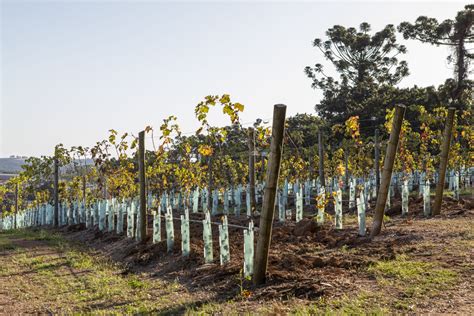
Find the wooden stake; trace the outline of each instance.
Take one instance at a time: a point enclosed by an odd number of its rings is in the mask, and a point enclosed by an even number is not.
[[[313,162],[313,148],[312,146],[309,150],[308,158],[309,172],[309,179],[312,180],[313,178],[314,171]]]
[[[59,226],[59,201],[58,192],[59,172],[58,159],[54,157],[54,213],[53,224],[55,227]]]
[[[452,107],[448,109],[448,115],[446,120],[444,133],[443,136],[443,142],[441,147],[440,160],[439,173],[438,182],[436,187],[436,191],[435,200],[433,206],[432,215],[439,215],[441,211],[441,207],[444,187],[446,173],[448,162],[450,145],[452,136],[452,131],[454,119],[455,112],[455,108]]]
[[[139,174],[140,196],[140,213],[139,211],[140,219],[140,242],[146,241],[147,229],[148,225],[147,224],[147,214],[146,191],[145,166],[145,154],[144,135],[145,131],[141,131],[139,134],[138,162],[139,168]]]
[[[349,175],[348,162],[349,150],[346,145],[344,149],[345,168],[345,189],[347,190],[349,187]]]
[[[18,228],[17,227],[17,216],[19,208],[18,201],[19,186],[18,181],[15,185],[15,206],[14,223],[14,229]]]
[[[212,161],[212,156],[209,156],[208,159],[208,184],[207,201],[207,205],[208,209],[211,209],[212,203],[211,197],[212,197],[213,184],[212,169],[213,166]]]
[[[375,131],[374,141],[375,151],[375,155],[374,160],[375,158],[374,164],[376,183],[376,190],[378,193],[378,190],[380,186],[380,171],[379,162],[380,158],[379,137],[379,131],[377,128]]]
[[[320,182],[322,187],[325,187],[325,183],[324,166],[324,156],[323,139],[323,135],[322,131],[319,131],[318,134],[318,144],[319,164],[319,176]]]
[[[83,188],[82,186],[83,200],[85,206],[86,204],[86,177],[84,174],[82,181],[83,179]]]
[[[397,105],[395,108],[395,113],[392,124],[392,127],[385,157],[380,187],[378,193],[374,217],[371,234],[372,238],[380,233],[383,220],[385,207],[390,184],[393,166],[395,160],[401,127],[406,107],[403,105]]]
[[[255,184],[255,145],[254,141],[255,135],[255,131],[254,129],[250,127],[248,131],[248,137],[249,159],[249,173],[250,201],[251,211],[254,212],[256,211]]]
[[[274,106],[272,130],[272,138],[266,177],[266,184],[260,220],[258,240],[257,244],[255,265],[254,274],[254,284],[259,285],[265,282],[271,238],[275,204],[280,168],[283,145],[283,140],[286,110],[286,105],[278,104]]]

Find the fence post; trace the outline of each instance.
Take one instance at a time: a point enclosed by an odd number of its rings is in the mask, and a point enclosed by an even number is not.
[[[345,185],[344,187],[346,191],[349,187],[349,175],[348,162],[349,150],[347,146],[348,145],[344,146],[344,151],[345,169]]]
[[[211,156],[208,156],[208,189],[206,198],[207,200],[207,206],[208,208],[212,205],[211,200],[213,183],[212,170],[212,165],[213,167],[212,160],[212,153]]]
[[[378,193],[378,190],[380,186],[380,171],[379,162],[380,158],[379,137],[379,129],[376,129],[375,132],[374,140],[375,152],[375,159],[374,164],[376,183],[376,190]]]
[[[448,109],[448,115],[446,120],[442,146],[441,147],[440,160],[438,180],[436,188],[435,202],[434,200],[432,215],[439,215],[441,211],[442,198],[443,194],[446,171],[448,163],[450,144],[452,136],[452,132],[455,110],[454,106]]]
[[[319,173],[320,183],[322,187],[325,187],[325,183],[324,166],[324,157],[323,138],[323,134],[321,130],[319,130],[318,133],[318,145],[319,165]]]
[[[16,183],[15,184],[15,206],[14,223],[14,229],[18,228],[17,227],[17,223],[18,205],[18,190],[19,192],[18,186],[19,186],[18,182]]]
[[[59,202],[58,193],[59,171],[58,160],[55,156],[54,161],[54,214],[53,225],[57,227],[58,225],[59,227]]]
[[[393,166],[395,160],[401,127],[406,107],[400,104],[395,106],[395,112],[392,124],[392,127],[385,157],[380,187],[378,192],[373,223],[372,226],[371,237],[378,235],[380,233],[384,215],[385,206],[390,185]]]
[[[82,181],[83,179],[83,186],[82,188],[84,206],[86,203],[86,185],[87,179],[86,181],[86,177],[84,174]]]
[[[255,137],[255,131],[251,126],[248,131],[248,137],[249,159],[249,180],[250,204],[252,213],[256,211],[255,185],[255,145],[254,141]]]
[[[268,257],[271,239],[273,219],[274,218],[275,200],[280,169],[281,158],[283,147],[283,140],[286,111],[286,105],[278,104],[273,107],[274,109],[272,128],[272,138],[268,164],[266,178],[266,184],[261,213],[256,253],[254,276],[254,284],[259,285],[265,282],[268,261]]]
[[[139,171],[140,198],[140,228],[139,226],[140,234],[140,242],[146,241],[147,233],[147,213],[146,196],[145,161],[144,130],[139,133],[138,159]]]

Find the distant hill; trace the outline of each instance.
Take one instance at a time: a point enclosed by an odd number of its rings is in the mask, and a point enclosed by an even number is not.
[[[0,174],[17,174],[22,170],[21,166],[25,164],[25,162],[26,158],[20,158],[14,157],[16,158],[0,158]],[[88,165],[92,165],[94,164],[92,159],[86,159],[86,164]],[[72,170],[72,164],[64,167],[67,170]]]
[[[0,158],[0,173],[11,174],[16,174],[20,172],[21,170],[21,166],[26,163],[25,162],[25,158]]]

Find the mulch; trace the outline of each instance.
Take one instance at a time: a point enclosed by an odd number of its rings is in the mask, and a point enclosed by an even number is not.
[[[100,232],[96,229],[86,230],[83,224],[60,229],[61,233],[68,239],[96,251],[121,264],[123,268],[122,273],[147,273],[152,277],[172,281],[178,280],[190,292],[200,293],[206,292],[215,300],[226,300],[240,297],[244,288],[248,290],[247,294],[249,300],[284,300],[290,298],[314,299],[323,296],[335,296],[357,290],[356,283],[362,278],[370,278],[366,271],[367,267],[380,260],[393,259],[403,246],[415,245],[426,237],[411,228],[415,225],[424,225],[422,198],[411,198],[409,216],[401,217],[400,199],[394,198],[392,202],[394,206],[386,212],[390,219],[381,235],[372,240],[367,237],[358,236],[357,223],[347,225],[341,230],[336,230],[332,222],[326,221],[323,226],[318,226],[311,216],[306,216],[301,222],[287,221],[283,223],[274,222],[266,286],[255,287],[242,275],[243,265],[243,233],[241,228],[229,227],[229,236],[231,261],[222,267],[219,263],[219,243],[217,226],[213,226],[213,241],[214,263],[205,265],[203,254],[202,224],[190,222],[191,250],[189,257],[181,256],[180,222],[175,220],[175,247],[171,253],[167,253],[164,223],[162,223],[162,242],[155,244],[149,242],[143,244],[116,234]],[[441,218],[465,217],[471,221],[473,217],[473,197],[465,197],[458,201],[446,197],[443,202]],[[248,219],[229,216],[229,224],[247,226]],[[202,214],[190,214],[190,219],[202,219]],[[257,228],[260,217],[256,216],[253,219]],[[354,213],[354,210],[344,209],[345,214]],[[215,222],[221,221],[218,215],[211,220]],[[151,217],[149,223],[149,236],[151,233]],[[373,210],[369,209],[367,213],[370,217]]]

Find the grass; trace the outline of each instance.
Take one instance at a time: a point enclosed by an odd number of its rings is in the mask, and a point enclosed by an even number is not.
[[[358,251],[354,248],[351,248],[347,245],[343,245],[343,246],[339,248],[339,252],[344,254],[348,254],[355,253]]]
[[[128,285],[133,289],[145,289],[148,287],[148,283],[141,280],[136,277],[135,277],[128,279]]]
[[[395,307],[401,309],[411,308],[424,299],[432,297],[439,293],[452,287],[458,279],[457,273],[449,269],[438,267],[432,263],[411,260],[405,255],[398,255],[394,260],[382,261],[376,263],[368,268],[368,272],[375,276],[379,284],[385,287],[394,287],[399,293],[399,300],[394,302]]]
[[[377,293],[361,292],[359,294],[352,297],[345,295],[339,298],[332,299],[328,300],[324,298],[319,299],[316,303],[306,307],[298,308],[292,311],[292,314],[297,315],[335,315],[333,314],[342,315],[384,315],[390,312],[388,309],[380,304],[380,297]]]
[[[7,276],[11,274],[11,272],[9,268],[5,266],[0,266],[0,277],[2,277]]]
[[[63,239],[58,235],[42,230],[34,231],[19,230],[0,233],[0,244],[3,251],[8,251],[8,255],[0,257],[0,283],[5,291],[8,291],[15,301],[22,302],[28,302],[27,311],[37,313],[44,313],[51,311],[58,313],[85,313],[130,314],[158,312],[171,306],[185,301],[187,297],[180,286],[173,282],[167,282],[156,279],[150,279],[145,276],[133,274],[121,275],[122,268],[93,253],[89,253]],[[37,247],[33,244],[15,245],[15,241],[20,239],[31,241],[40,241]]]
[[[56,233],[49,232],[43,229],[15,229],[17,230],[0,231],[0,244],[3,242],[7,242],[11,243],[12,239],[19,239],[29,241],[42,241],[52,246],[61,246],[64,241],[60,234]]]
[[[442,303],[458,291],[457,284],[462,283],[472,270],[469,257],[474,238],[474,234],[470,224],[463,218],[449,221],[449,231],[445,220],[439,219],[423,222],[424,228],[439,233],[439,240],[426,239],[415,244],[399,245],[395,253],[406,252],[411,255],[398,255],[394,259],[379,261],[378,252],[366,253],[363,247],[345,245],[333,250],[338,255],[366,257],[374,264],[350,268],[356,286],[342,287],[332,290],[315,300],[290,297],[283,299],[254,300],[239,296],[227,301],[219,301],[211,289],[188,290],[178,281],[164,281],[145,274],[124,273],[124,267],[113,263],[97,253],[64,239],[60,235],[44,230],[19,230],[0,233],[0,288],[12,302],[10,314],[19,311],[23,313],[92,314],[187,314],[191,315],[228,314],[288,314],[301,315],[316,314],[321,315],[348,314],[352,315],[408,313],[433,311],[444,311],[438,307],[432,308],[438,301]],[[358,217],[344,214],[344,221],[356,225]],[[316,255],[323,249],[315,246],[311,253]]]
[[[346,226],[357,226],[358,228],[358,215],[356,214],[343,214],[343,228],[346,228]],[[372,224],[373,216],[370,214],[366,214],[366,227],[370,227]]]
[[[16,246],[12,244],[10,240],[6,239],[0,239],[0,252],[9,250],[13,250],[16,249]]]
[[[94,264],[94,262],[91,256],[85,253],[74,250],[70,250],[66,252],[66,264],[72,268],[76,269],[80,269],[84,270],[93,268]]]

